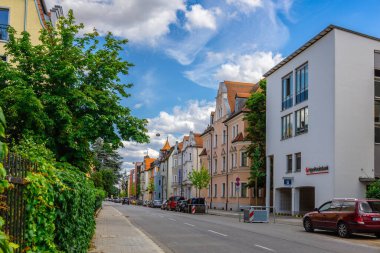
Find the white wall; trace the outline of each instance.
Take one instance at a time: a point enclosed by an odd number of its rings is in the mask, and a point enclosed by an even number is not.
[[[337,197],[365,197],[365,185],[358,180],[359,177],[374,177],[374,107],[374,50],[380,50],[380,42],[369,39],[339,30],[336,30],[336,43],[335,58],[336,80],[335,91],[336,95],[335,106],[336,110],[335,125],[335,139],[336,169],[337,167],[335,190]]]
[[[329,33],[318,42],[310,47],[267,78],[267,156],[274,155],[274,188],[284,187],[283,177],[294,177],[293,183],[293,187],[311,186],[315,186],[315,201],[316,207],[334,196],[334,191],[333,182],[334,176],[334,90],[334,33]],[[281,81],[283,77],[291,72],[295,73],[295,69],[308,61],[308,67],[309,77],[308,81],[309,96],[308,100],[281,112],[282,95],[282,85]],[[297,136],[294,136],[295,131],[294,118],[294,112],[298,109],[305,107],[308,106],[309,114],[309,126],[308,133]],[[292,112],[293,132],[293,137],[286,140],[281,140],[281,117]],[[302,157],[301,172],[286,174],[286,155],[293,154],[293,171],[295,167],[295,160],[294,153],[301,152]],[[329,174],[306,175],[305,170],[306,167],[326,166],[329,166]],[[293,89],[295,86],[294,77],[293,79]]]

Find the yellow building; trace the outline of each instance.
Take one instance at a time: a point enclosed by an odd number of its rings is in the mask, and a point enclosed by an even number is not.
[[[7,30],[8,26],[11,26],[19,33],[26,31],[31,35],[31,40],[33,44],[38,44],[39,32],[41,29],[46,27],[47,22],[51,22],[54,24],[60,16],[63,16],[63,12],[61,6],[56,6],[48,12],[45,0],[0,0],[0,56],[5,61],[4,52],[4,45],[8,40],[8,35]]]

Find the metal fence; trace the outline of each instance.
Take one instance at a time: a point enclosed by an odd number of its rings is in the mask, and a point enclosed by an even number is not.
[[[36,169],[36,164],[32,163],[29,161],[15,154],[9,153],[3,162],[5,168],[7,173],[7,180],[12,184],[10,188],[6,190],[3,196],[1,196],[1,202],[7,205],[2,207],[2,215],[5,219],[5,225],[4,227],[5,231],[9,236],[11,241],[21,246],[14,252],[21,252],[23,248],[24,239],[25,231],[25,208],[26,202],[24,198],[23,192],[26,185],[26,181],[25,180],[27,172],[31,171]]]

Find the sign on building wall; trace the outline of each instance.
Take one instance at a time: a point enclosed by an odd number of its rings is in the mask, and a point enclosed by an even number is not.
[[[284,186],[291,186],[293,181],[293,178],[283,178],[284,182]]]
[[[321,166],[317,167],[305,168],[306,174],[307,175],[311,175],[327,173],[329,172],[329,170],[328,166]]]

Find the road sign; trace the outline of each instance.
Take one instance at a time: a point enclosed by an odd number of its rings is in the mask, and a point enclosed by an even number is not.
[[[240,186],[240,178],[238,176],[236,179],[236,186]]]

